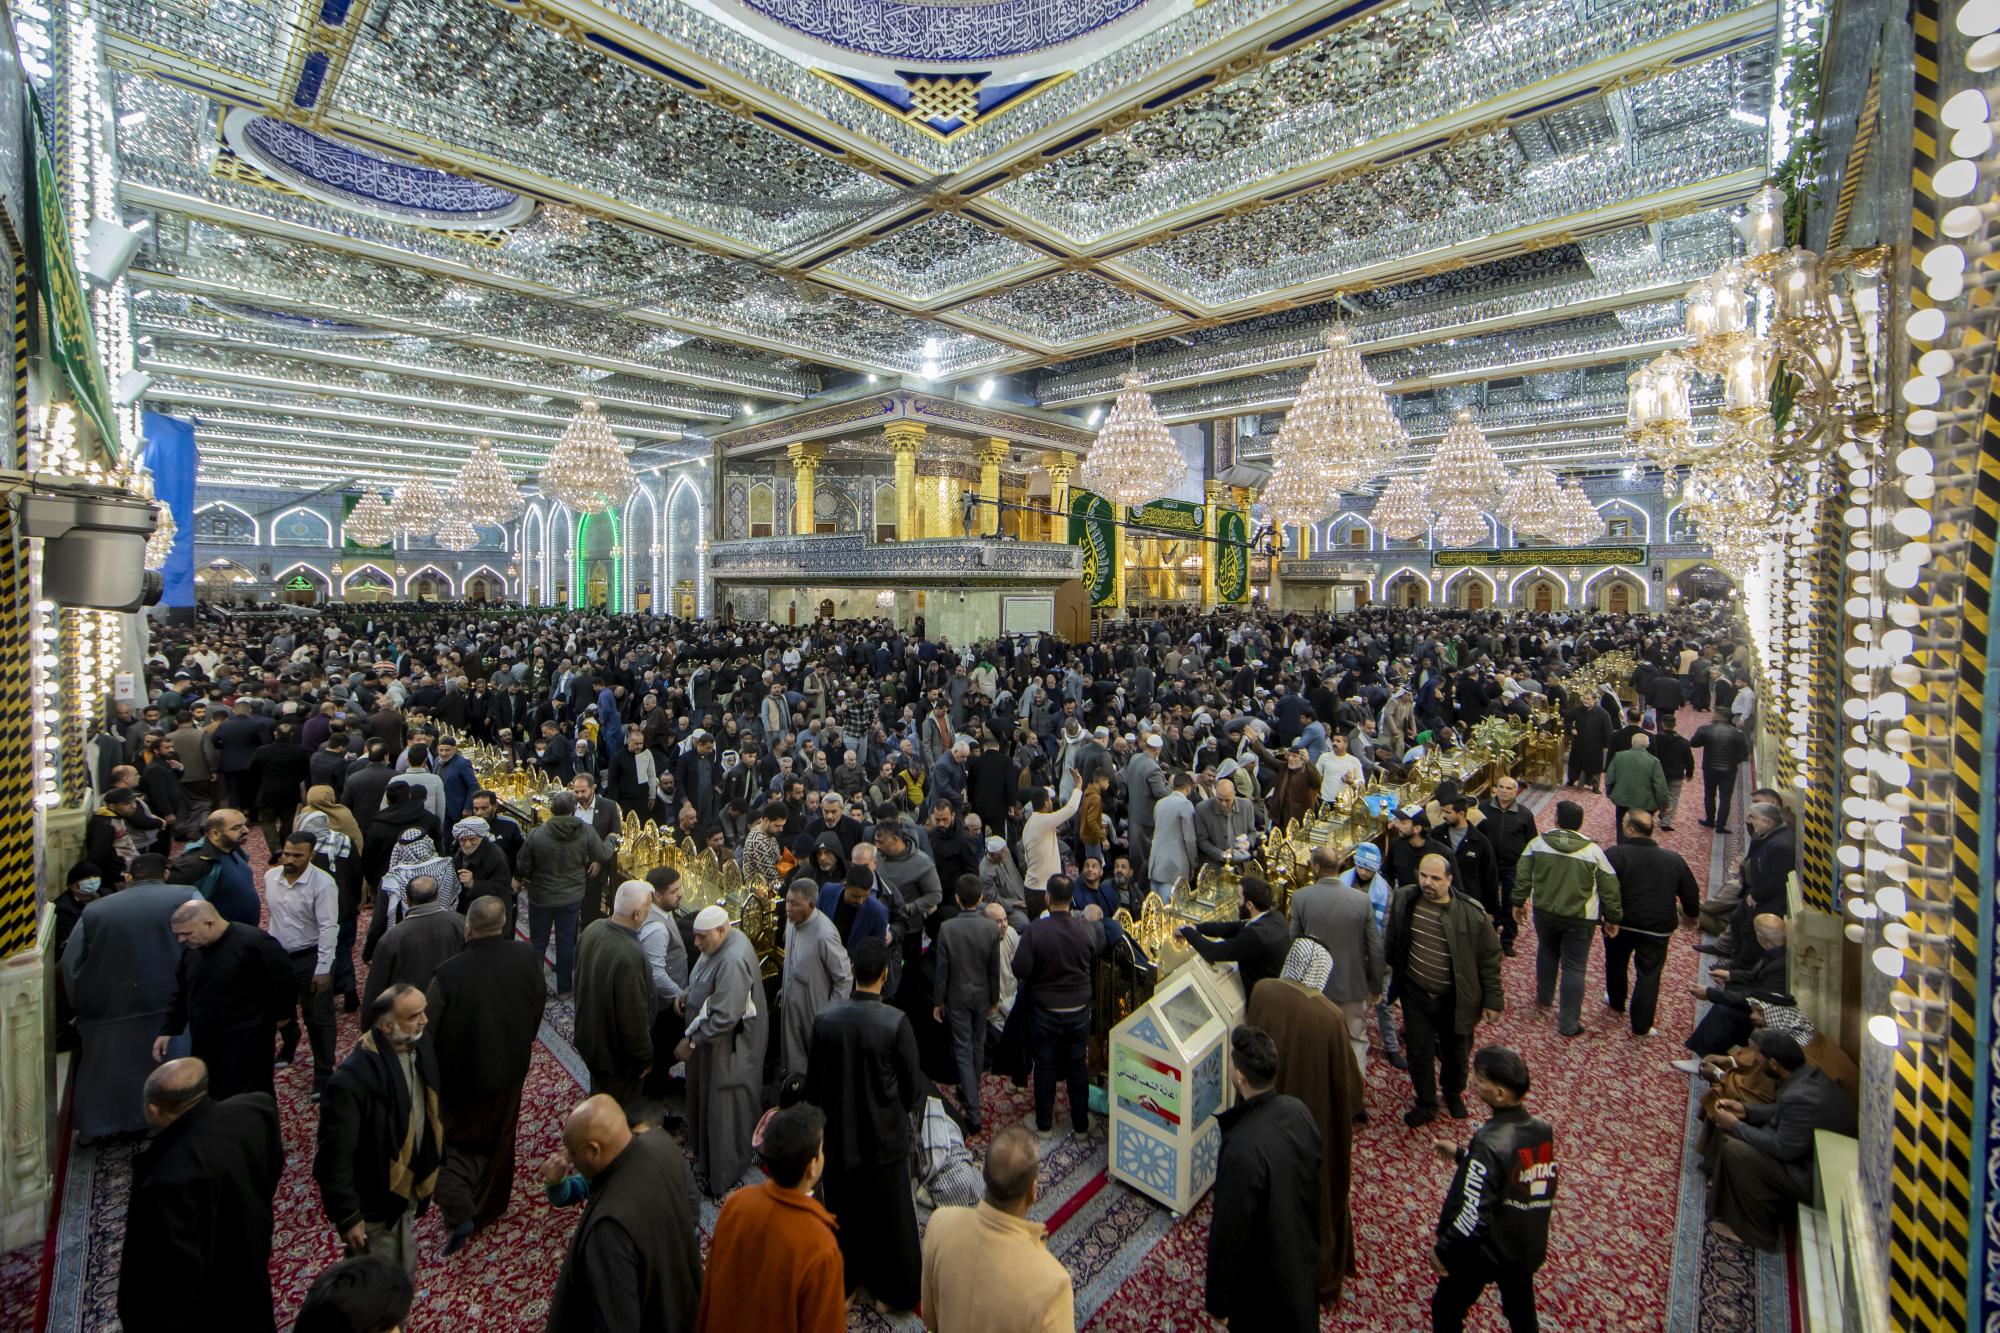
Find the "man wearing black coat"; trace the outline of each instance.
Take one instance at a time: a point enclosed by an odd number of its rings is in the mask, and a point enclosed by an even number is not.
[[[596,1094],[572,1111],[564,1127],[564,1144],[574,1165],[590,1182],[590,1192],[550,1298],[548,1333],[597,1333],[608,1328],[626,1333],[692,1333],[696,1325],[702,1277],[694,1198],[684,1155],[677,1142],[664,1131],[633,1134],[623,1111],[611,1097]]]
[[[425,993],[399,983],[384,990],[366,1012],[370,1026],[335,1073],[322,1096],[314,1172],[325,1213],[349,1256],[365,1253],[416,1269],[411,1220],[429,1207],[443,1155],[443,1134],[438,1111],[438,1072],[432,1045],[421,1040],[427,1021]]]
[[[164,1060],[169,1041],[185,1029],[190,1033],[192,1054],[207,1067],[210,1094],[220,1101],[249,1091],[272,1095],[276,1029],[292,1014],[298,989],[286,951],[273,937],[255,928],[225,921],[210,902],[196,899],[175,910],[169,926],[184,949],[177,971],[175,994],[153,1046],[154,1059]]]
[[[395,776],[386,745],[378,740],[369,742],[366,763],[350,770],[340,790],[342,804],[346,805],[359,826],[365,831],[382,807],[387,786]]]
[[[1695,918],[1699,910],[1699,890],[1691,870],[1679,853],[1659,846],[1653,839],[1654,816],[1635,807],[1624,812],[1624,841],[1604,851],[1618,878],[1622,913],[1617,936],[1603,936],[1606,971],[1606,1003],[1615,1011],[1626,1011],[1628,961],[1636,961],[1637,971],[1631,990],[1630,1019],[1634,1036],[1652,1036],[1661,974],[1672,935],[1681,922]]]
[[[276,1104],[268,1093],[247,1093],[220,1101],[210,1098],[207,1068],[191,1057],[163,1063],[146,1078],[144,1114],[157,1133],[134,1158],[116,1305],[123,1327],[133,1333],[180,1333],[214,1328],[266,1333],[275,1327],[269,1269],[274,1221],[274,1198],[285,1160]]]
[[[1272,889],[1266,881],[1247,875],[1240,882],[1239,921],[1208,922],[1182,928],[1181,935],[1201,958],[1211,963],[1235,961],[1246,1000],[1258,982],[1281,975],[1291,943],[1290,927],[1282,915],[1270,911],[1274,901]]]
[[[390,865],[392,854],[405,831],[413,827],[422,829],[439,855],[449,855],[450,848],[439,820],[426,809],[424,791],[420,786],[397,779],[388,784],[386,802],[364,829],[363,872],[368,883],[378,884]]]
[[[1482,816],[1479,828],[1493,848],[1503,909],[1495,918],[1504,954],[1511,957],[1518,927],[1511,910],[1516,870],[1523,851],[1538,833],[1534,815],[1519,803],[1519,783],[1513,776],[1503,774],[1494,783],[1492,796],[1478,807]]]
[[[470,814],[486,821],[489,833],[503,851],[510,874],[524,841],[524,833],[515,821],[503,813],[499,799],[493,792],[483,789],[473,792],[470,801]]]
[[[1237,1092],[1237,1104],[1217,1116],[1223,1138],[1214,1182],[1204,1302],[1209,1314],[1234,1328],[1266,1333],[1315,1333],[1319,1327],[1318,1270],[1320,1216],[1321,1134],[1306,1105],[1298,1099],[1274,1092],[1278,1051],[1269,1033],[1240,1025],[1231,1032],[1230,1079]]]
[[[1705,817],[1699,822],[1705,827],[1713,827],[1718,834],[1727,831],[1738,769],[1750,756],[1749,743],[1728,713],[1718,709],[1713,720],[1699,729],[1688,743],[1703,752],[1702,769]]]
[[[1498,853],[1482,829],[1470,822],[1469,815],[1477,804],[1472,797],[1459,792],[1441,803],[1443,822],[1437,833],[1443,850],[1447,850],[1458,872],[1458,887],[1486,908],[1495,921],[1497,931],[1502,917],[1511,915],[1511,899],[1501,898]]]
[[[542,960],[529,945],[510,936],[506,903],[484,896],[468,907],[464,951],[438,966],[427,993],[430,1037],[437,1058],[440,1114],[446,1152],[435,1195],[454,1249],[473,1233],[492,1224],[505,1213],[513,1178],[520,1099],[546,1002]]]
[[[1658,730],[1651,742],[1653,754],[1661,765],[1667,781],[1666,803],[1660,813],[1659,828],[1671,832],[1683,785],[1694,773],[1693,751],[1688,741],[1679,734],[1676,718],[1671,714],[1661,714],[1658,720]]]
[[[916,1039],[906,1014],[881,1000],[889,963],[888,945],[870,936],[849,950],[854,981],[851,996],[828,1005],[815,1017],[808,1054],[806,1100],[826,1112],[824,1187],[827,1207],[841,1223],[837,1231],[848,1291],[865,1286],[874,1300],[893,1310],[915,1310],[920,1296],[922,1265],[913,1196],[908,1181],[913,1145],[909,1118],[921,1103],[924,1084]]]

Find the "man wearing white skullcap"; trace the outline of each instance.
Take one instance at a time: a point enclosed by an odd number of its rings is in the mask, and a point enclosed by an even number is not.
[[[727,910],[712,904],[695,915],[694,942],[702,955],[691,973],[686,1005],[689,1026],[675,1053],[687,1066],[688,1118],[696,1156],[695,1174],[705,1193],[718,1199],[734,1188],[750,1163],[751,1138],[762,1110],[761,1087],[767,1032],[761,989],[761,971],[754,944],[740,931],[733,928]]]

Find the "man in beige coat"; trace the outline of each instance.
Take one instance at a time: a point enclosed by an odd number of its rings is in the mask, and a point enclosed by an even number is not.
[[[1035,1138],[1024,1125],[1014,1124],[993,1137],[984,1165],[985,1199],[976,1208],[944,1207],[933,1213],[923,1239],[921,1305],[926,1326],[935,1333],[1069,1333],[1077,1326],[1070,1275],[1046,1248],[1046,1227],[1026,1217],[1035,1200],[1038,1155]]]

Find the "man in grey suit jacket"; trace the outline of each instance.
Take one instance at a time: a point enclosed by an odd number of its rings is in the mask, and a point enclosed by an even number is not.
[[[1183,772],[1172,776],[1169,793],[1157,803],[1153,812],[1155,823],[1148,863],[1148,874],[1153,890],[1163,897],[1170,896],[1177,879],[1193,880],[1200,859],[1194,825],[1194,808],[1188,794],[1192,784],[1190,776]]]
[[[1366,1071],[1370,1014],[1383,991],[1385,975],[1384,946],[1367,893],[1338,881],[1339,857],[1328,848],[1315,849],[1311,863],[1316,880],[1292,893],[1289,922],[1295,937],[1309,937],[1325,948],[1333,960],[1333,969],[1323,989],[1326,998],[1340,1008],[1345,1018],[1357,1068]]]
[[[1731,1099],[1718,1100],[1711,1112],[1716,1132],[1706,1143],[1711,1177],[1708,1201],[1710,1219],[1719,1232],[1764,1251],[1778,1249],[1782,1230],[1795,1205],[1813,1198],[1815,1131],[1823,1129],[1850,1136],[1857,1130],[1856,1106],[1839,1084],[1807,1063],[1803,1049],[1792,1035],[1767,1027],[1756,1036],[1757,1060],[1778,1083],[1775,1101],[1751,1106]]]
[[[1169,792],[1166,776],[1158,763],[1165,739],[1158,732],[1147,735],[1141,750],[1126,765],[1123,774],[1129,822],[1131,859],[1134,866],[1148,866],[1155,822],[1155,807]]]
[[[1215,786],[1215,795],[1201,802],[1195,809],[1195,830],[1200,862],[1220,868],[1249,860],[1249,853],[1238,843],[1254,831],[1256,811],[1251,801],[1238,794],[1236,782],[1229,778],[1219,778]]]

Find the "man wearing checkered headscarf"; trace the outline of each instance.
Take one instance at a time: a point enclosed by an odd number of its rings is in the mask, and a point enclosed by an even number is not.
[[[1351,1172],[1352,1126],[1364,1116],[1362,1078],[1356,1065],[1344,1011],[1322,994],[1334,967],[1331,954],[1315,940],[1302,937],[1293,941],[1279,977],[1257,985],[1251,994],[1246,1022],[1268,1032],[1278,1047],[1277,1092],[1300,1099],[1311,1112],[1322,1135],[1318,1285],[1321,1302],[1337,1301],[1344,1279],[1356,1271],[1348,1201]]]

